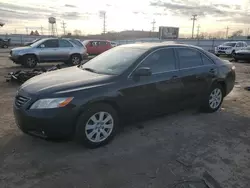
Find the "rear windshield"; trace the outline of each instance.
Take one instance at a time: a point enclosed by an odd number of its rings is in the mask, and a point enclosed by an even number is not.
[[[80,41],[72,39],[69,41],[80,47],[83,47],[83,45]]]

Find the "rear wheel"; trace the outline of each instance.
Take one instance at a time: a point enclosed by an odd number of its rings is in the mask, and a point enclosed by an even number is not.
[[[79,118],[76,127],[75,136],[77,141],[85,145],[86,147],[91,148],[96,148],[104,145],[110,142],[114,137],[116,133],[118,126],[118,118],[117,113],[110,105],[106,104],[96,104],[89,106],[86,111],[82,113],[82,114]]]
[[[30,68],[34,68],[37,64],[37,58],[33,55],[25,55],[22,59],[22,65],[25,67]]]
[[[73,65],[79,65],[81,62],[81,56],[77,54],[73,54],[70,58],[69,63]]]
[[[203,103],[202,109],[206,112],[210,113],[215,112],[219,109],[223,101],[224,96],[223,93],[223,89],[221,85],[219,84],[214,84],[211,88]]]

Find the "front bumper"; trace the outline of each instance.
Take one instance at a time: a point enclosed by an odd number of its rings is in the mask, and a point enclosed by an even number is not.
[[[230,55],[232,52],[232,50],[215,50],[215,54],[220,55]]]
[[[250,60],[250,54],[247,54],[235,53],[233,57],[235,58],[233,59],[242,60]]]
[[[21,59],[20,56],[9,56],[9,59],[15,63],[18,64],[20,64],[21,61],[19,60]]]
[[[26,109],[22,107],[19,108],[15,103],[13,106],[14,115],[17,126],[25,133],[45,138],[47,137],[52,138],[63,138],[70,137],[74,132],[74,128],[76,117],[77,117],[73,109],[69,108],[46,109],[40,109],[32,110]]]

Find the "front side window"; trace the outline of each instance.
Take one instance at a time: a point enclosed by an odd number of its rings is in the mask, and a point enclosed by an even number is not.
[[[48,40],[47,40],[40,45],[40,46],[43,45],[44,45],[45,48],[57,48],[58,46],[58,40],[56,39],[50,39]]]
[[[195,67],[203,65],[202,64],[201,54],[196,50],[191,49],[187,48],[177,48],[179,49],[175,49],[177,50],[177,54],[179,58],[180,67],[181,69],[186,68],[190,68]]]
[[[81,68],[85,70],[90,71],[101,74],[116,75],[118,75],[122,73],[130,67],[140,56],[146,52],[146,49],[137,48],[125,47],[121,47],[114,48],[103,53],[90,60],[86,63],[81,66]]]
[[[204,65],[210,65],[214,64],[212,60],[207,57],[206,55],[202,54],[200,54]]]
[[[151,69],[152,73],[158,73],[175,70],[176,68],[176,61],[174,53],[174,50],[169,48],[170,49],[161,49],[149,55],[140,66],[141,67],[148,67]]]
[[[66,40],[61,40],[63,39],[59,40],[59,47],[65,48],[66,46],[66,48],[69,47],[73,47],[73,45],[69,42]]]

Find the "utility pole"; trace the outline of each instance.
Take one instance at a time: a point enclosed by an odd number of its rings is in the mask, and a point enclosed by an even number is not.
[[[228,35],[229,27],[227,25],[226,30],[226,39],[228,39]]]
[[[199,37],[200,25],[198,25],[197,28],[197,34],[196,38],[198,39]]]
[[[66,35],[66,23],[64,21],[61,23],[62,25],[64,36]]]
[[[106,32],[106,11],[100,11],[99,13],[101,18],[103,19],[103,34],[107,33]]]
[[[156,23],[155,19],[151,22],[152,26],[152,32],[156,31],[155,30],[155,23]]]
[[[43,27],[42,26],[40,27],[41,31],[41,35],[43,35]]]
[[[192,16],[191,20],[193,21],[192,32],[192,40],[194,35],[194,31],[195,21],[198,19],[196,17],[198,16],[195,14],[193,15]]]

